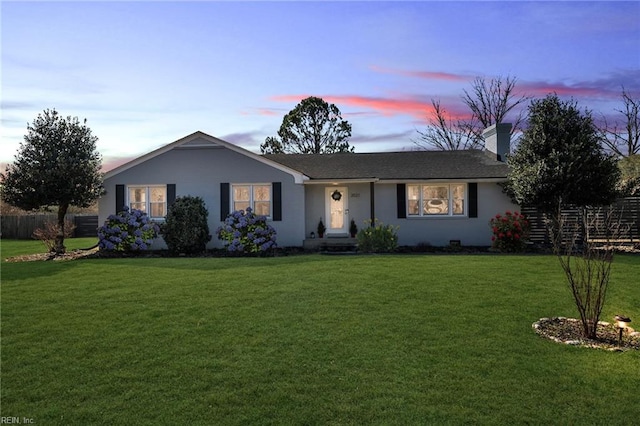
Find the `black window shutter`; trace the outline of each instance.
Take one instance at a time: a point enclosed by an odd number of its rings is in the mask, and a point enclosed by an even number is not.
[[[176,184],[167,184],[166,190],[167,192],[167,209],[172,205],[176,198]]]
[[[470,218],[478,218],[478,200],[477,187],[477,183],[468,183],[468,214]]]
[[[220,220],[223,221],[226,219],[230,212],[230,183],[220,183]]]
[[[397,218],[406,218],[406,184],[397,184]]]
[[[116,189],[115,193],[116,197],[116,202],[115,208],[116,206],[115,212],[116,214],[124,210],[125,204],[125,185],[119,184],[117,184],[115,189]]]
[[[282,187],[281,182],[273,182],[272,185],[273,209],[272,214],[272,221],[282,221]]]

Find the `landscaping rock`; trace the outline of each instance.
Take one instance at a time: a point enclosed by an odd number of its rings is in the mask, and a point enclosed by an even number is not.
[[[613,351],[621,351],[630,349],[635,350],[640,350],[640,333],[636,332],[630,333],[624,333],[621,345],[618,345],[619,330],[612,324],[605,322],[598,322],[597,339],[588,339],[582,336],[582,328],[581,321],[577,319],[561,317],[553,318],[542,318],[531,326],[536,333],[555,342],[582,347],[602,349]]]

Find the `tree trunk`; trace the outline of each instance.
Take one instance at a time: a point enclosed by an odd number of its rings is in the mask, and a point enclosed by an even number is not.
[[[56,255],[65,253],[66,249],[64,245],[64,241],[65,229],[64,230],[65,222],[65,216],[68,209],[68,204],[60,204],[58,210],[57,220],[58,220],[57,234],[56,235],[55,242],[54,251]]]

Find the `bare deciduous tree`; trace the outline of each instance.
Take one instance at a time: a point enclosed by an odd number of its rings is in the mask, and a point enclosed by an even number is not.
[[[605,207],[589,210],[581,207],[579,219],[571,221],[560,208],[548,219],[556,223],[548,228],[552,234],[553,247],[565,275],[580,317],[584,338],[596,339],[599,319],[603,309],[609,284],[615,245],[615,241],[625,232],[621,223],[621,215],[611,207]],[[590,238],[590,235],[599,237],[598,239]]]
[[[472,88],[470,92],[465,90],[461,100],[469,107],[472,117],[468,120],[453,120],[448,117],[439,100],[432,100],[435,117],[430,119],[427,128],[424,132],[418,131],[420,137],[413,142],[423,149],[448,150],[479,148],[484,146],[482,131],[491,125],[504,122],[508,114],[514,114],[510,119],[513,125],[511,133],[521,132],[525,116],[526,108],[520,108],[533,97],[526,95],[517,96],[515,92],[516,78],[508,76],[504,79],[499,76],[488,81],[483,77],[477,77],[471,84]]]
[[[515,89],[517,78],[509,76],[503,78],[499,76],[488,81],[483,77],[477,77],[472,83],[472,89],[471,93],[465,90],[462,98],[464,103],[471,109],[473,118],[468,124],[475,134],[477,139],[482,140],[482,131],[491,125],[504,122],[508,114],[514,112],[515,116],[511,117],[512,123],[512,134],[521,130],[525,117],[526,108],[521,108],[518,112],[518,108],[533,98],[527,95],[516,96]]]
[[[607,122],[606,117],[602,117],[604,122],[601,129],[603,134],[603,142],[606,148],[610,149],[613,153],[619,156],[624,157],[640,154],[640,98],[635,98],[622,87],[622,96],[623,108],[614,110],[622,115],[621,120],[617,120],[612,123]]]
[[[471,129],[466,122],[449,118],[445,110],[441,105],[439,100],[431,100],[434,111],[433,117],[429,118],[429,125],[424,132],[418,130],[419,138],[413,142],[421,148],[440,150],[459,150],[477,148],[479,147],[478,141]]]

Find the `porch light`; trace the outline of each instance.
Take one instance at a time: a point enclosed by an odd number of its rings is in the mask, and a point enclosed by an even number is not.
[[[336,190],[332,193],[331,197],[334,201],[338,201],[342,198],[342,194],[337,190]]]
[[[623,332],[631,321],[630,317],[626,317],[621,315],[617,315],[613,318],[616,320],[616,324],[619,330],[619,333],[618,346],[621,346]]]

